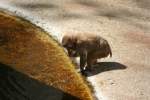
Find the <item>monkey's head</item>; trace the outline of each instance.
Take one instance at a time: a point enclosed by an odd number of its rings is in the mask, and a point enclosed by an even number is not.
[[[67,50],[69,57],[78,57],[77,46],[77,38],[73,36],[64,36],[62,39],[62,46],[67,49]]]

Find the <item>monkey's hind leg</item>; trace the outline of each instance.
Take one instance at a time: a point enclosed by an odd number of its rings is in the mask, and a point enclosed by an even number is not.
[[[92,71],[92,65],[95,65],[97,63],[97,59],[95,58],[93,58],[89,56],[87,56],[87,62],[86,71]]]

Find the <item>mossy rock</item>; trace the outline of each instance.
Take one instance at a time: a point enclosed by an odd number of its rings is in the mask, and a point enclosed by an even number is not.
[[[49,35],[40,28],[21,18],[15,16],[10,13],[5,13],[1,11],[0,14],[0,75],[2,78],[0,84],[1,89],[0,90],[0,99],[21,100],[93,100],[92,94],[89,88],[86,83],[82,78],[76,71],[73,65],[70,60],[66,55],[64,51],[60,45]]]

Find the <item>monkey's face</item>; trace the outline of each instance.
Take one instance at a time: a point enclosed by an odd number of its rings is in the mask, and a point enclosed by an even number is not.
[[[68,56],[73,57],[78,57],[78,53],[76,47],[76,40],[75,39],[70,37],[64,36],[62,40],[62,46],[67,49],[68,55]]]
[[[70,57],[78,57],[78,55],[77,51],[71,49],[67,49],[68,55]]]

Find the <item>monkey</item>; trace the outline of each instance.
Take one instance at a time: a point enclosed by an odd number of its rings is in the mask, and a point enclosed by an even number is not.
[[[112,57],[112,53],[111,48],[107,40],[96,34],[84,33],[73,33],[75,34],[69,33],[71,34],[65,34],[62,39],[62,46],[67,50],[69,58],[70,57],[80,57],[80,69],[81,73],[84,73],[84,71],[92,71],[92,65],[96,64],[97,63],[97,59],[105,58],[106,57],[110,55],[110,57]]]

